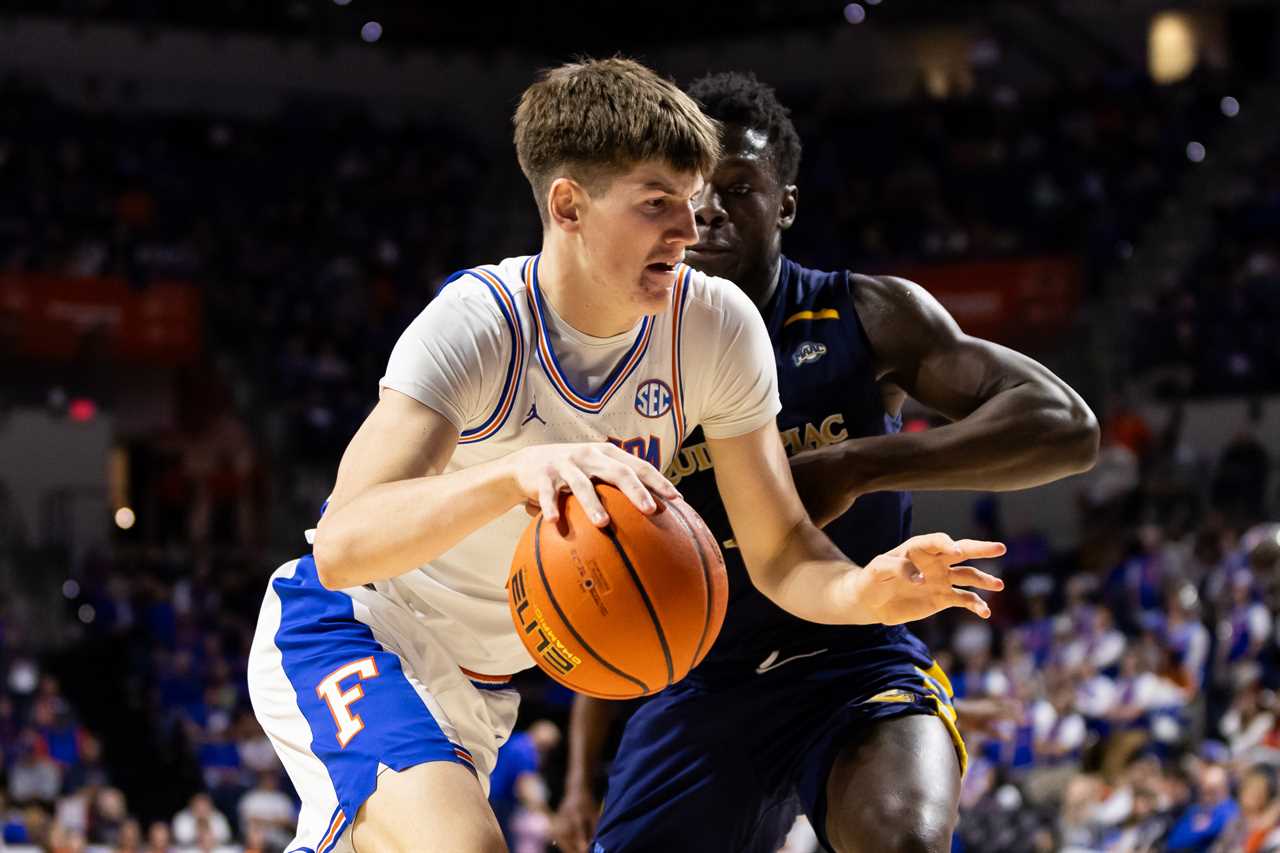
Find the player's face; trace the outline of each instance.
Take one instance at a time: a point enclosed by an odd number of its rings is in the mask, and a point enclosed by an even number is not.
[[[729,124],[724,126],[722,139],[724,154],[712,176],[697,199],[695,208],[699,239],[687,252],[687,261],[700,271],[732,280],[758,303],[770,292],[780,250],[781,232],[790,226],[795,214],[796,187],[782,185],[776,176],[767,134],[757,130]]]
[[[666,309],[675,280],[674,266],[683,260],[685,249],[697,240],[692,201],[704,183],[698,174],[678,171],[662,162],[643,162],[615,178],[604,193],[593,198],[582,218],[580,244],[586,255],[586,266],[599,293],[617,304],[627,305],[638,313],[653,314]]]

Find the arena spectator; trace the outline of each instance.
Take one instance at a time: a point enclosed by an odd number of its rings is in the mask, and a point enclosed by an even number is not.
[[[202,839],[210,839],[217,844],[227,844],[232,838],[231,827],[226,817],[215,808],[211,797],[206,793],[198,793],[192,797],[188,806],[176,814],[172,821],[172,835],[177,844],[187,846],[200,844]]]
[[[147,841],[144,853],[172,853],[172,835],[168,823],[161,821],[157,821],[152,823],[148,830]]]
[[[245,793],[240,801],[238,809],[239,825],[243,834],[248,835],[252,829],[260,830],[266,843],[283,849],[293,837],[297,819],[297,809],[292,799],[281,791],[276,771],[259,773],[257,785]]]
[[[17,804],[39,803],[51,806],[61,791],[62,775],[59,765],[48,756],[46,745],[35,730],[27,728],[19,736],[16,752],[16,760],[10,768],[8,774],[8,792],[10,800]]]
[[[135,819],[128,819],[122,826],[117,842],[112,849],[112,853],[144,853],[142,831],[139,822]]]
[[[548,818],[548,788],[539,771],[546,754],[557,747],[561,739],[560,729],[549,720],[537,720],[524,731],[514,733],[500,749],[496,765],[490,779],[489,799],[510,846],[514,848],[517,834],[527,835],[540,833],[539,826],[544,826],[543,836],[549,837],[550,826]],[[543,815],[543,821],[528,817],[517,833],[517,818],[521,812]]]
[[[1198,795],[1195,803],[1187,809],[1173,826],[1167,840],[1167,849],[1172,853],[1208,853],[1227,826],[1240,815],[1240,807],[1231,795],[1229,778],[1226,769],[1217,764],[1207,763],[1200,770],[1198,782]]]
[[[1239,787],[1239,813],[1223,832],[1213,849],[1214,853],[1259,853],[1280,848],[1280,802],[1277,798],[1278,792],[1276,767],[1269,765],[1254,765],[1245,773]]]

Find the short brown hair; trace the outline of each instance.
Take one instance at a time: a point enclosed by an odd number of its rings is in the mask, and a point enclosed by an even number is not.
[[[677,170],[710,175],[720,154],[719,124],[702,113],[695,101],[673,84],[638,62],[622,58],[573,62],[545,72],[522,95],[514,116],[514,137],[519,165],[530,183],[544,224],[547,220],[546,197],[553,179],[568,174],[593,192],[639,161],[661,159]]]

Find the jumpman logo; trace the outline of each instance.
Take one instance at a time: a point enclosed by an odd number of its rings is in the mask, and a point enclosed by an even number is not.
[[[532,404],[528,413],[520,425],[523,426],[536,419],[544,425],[546,425],[546,421],[538,414],[536,407],[536,399]]]

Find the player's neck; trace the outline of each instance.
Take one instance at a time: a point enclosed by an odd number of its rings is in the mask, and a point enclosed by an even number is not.
[[[641,320],[643,313],[635,310],[628,311],[625,306],[611,302],[572,252],[555,240],[545,240],[538,268],[538,284],[543,296],[550,304],[560,319],[579,332],[592,337],[606,338],[621,334],[632,328]]]
[[[780,279],[782,257],[780,253],[775,255],[767,267],[766,274],[759,288],[753,288],[747,292],[752,296],[757,308],[762,309],[767,305],[772,298],[778,286]]]

